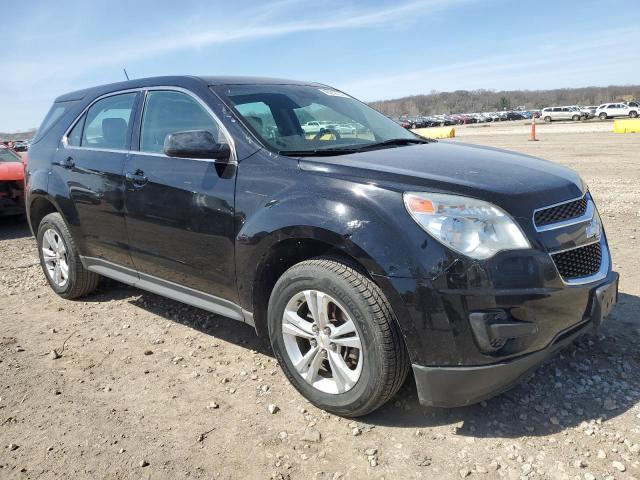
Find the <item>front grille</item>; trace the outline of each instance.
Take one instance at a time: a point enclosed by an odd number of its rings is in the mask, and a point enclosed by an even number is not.
[[[540,227],[572,219],[584,215],[587,209],[588,201],[585,195],[583,198],[544,209],[536,211],[534,216],[535,226]]]
[[[574,279],[594,275],[600,270],[602,259],[602,252],[600,242],[551,255],[561,276],[566,280]]]

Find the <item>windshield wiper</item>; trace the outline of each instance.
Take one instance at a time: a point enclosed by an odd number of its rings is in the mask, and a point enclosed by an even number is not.
[[[328,148],[308,150],[281,150],[278,152],[280,155],[291,156],[330,156],[346,154],[359,152],[360,150],[355,148],[349,147],[336,147],[334,148]]]
[[[363,151],[388,146],[401,146],[411,144],[423,144],[432,143],[436,141],[432,139],[422,138],[396,138],[369,144],[367,144],[357,148],[357,151]]]
[[[308,150],[282,150],[277,153],[282,155],[293,156],[331,156],[361,152],[373,149],[383,148],[387,146],[401,146],[411,144],[423,144],[432,143],[436,141],[432,139],[412,138],[396,138],[374,143],[367,144],[359,146],[337,147]]]

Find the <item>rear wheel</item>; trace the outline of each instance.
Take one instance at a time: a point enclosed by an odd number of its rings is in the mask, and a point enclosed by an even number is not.
[[[606,120],[607,118],[607,114],[604,112],[600,113],[599,116],[600,120]]]
[[[408,372],[409,362],[405,346],[391,308],[379,287],[355,268],[339,259],[329,257],[304,261],[288,269],[276,283],[269,302],[269,335],[274,352],[284,372],[295,388],[315,406],[339,415],[355,417],[369,413],[388,401],[402,385]]]
[[[38,227],[37,238],[40,262],[48,282],[53,290],[63,298],[72,299],[86,295],[96,288],[99,280],[99,275],[86,270],[81,263],[78,252],[70,232],[61,215],[57,212],[46,215]]]

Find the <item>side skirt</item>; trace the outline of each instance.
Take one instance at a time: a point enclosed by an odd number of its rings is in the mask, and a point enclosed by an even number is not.
[[[198,290],[187,287],[124,267],[102,259],[93,257],[80,257],[84,267],[88,270],[138,288],[217,314],[243,322],[254,326],[253,314],[243,309],[235,303]]]

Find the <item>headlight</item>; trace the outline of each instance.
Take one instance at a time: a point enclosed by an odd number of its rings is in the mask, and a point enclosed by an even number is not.
[[[529,242],[519,227],[506,212],[493,204],[475,199],[456,195],[410,192],[406,192],[403,200],[408,211],[417,223],[428,233],[442,243],[456,251],[476,259],[486,259],[503,250],[523,249],[531,247]]]

